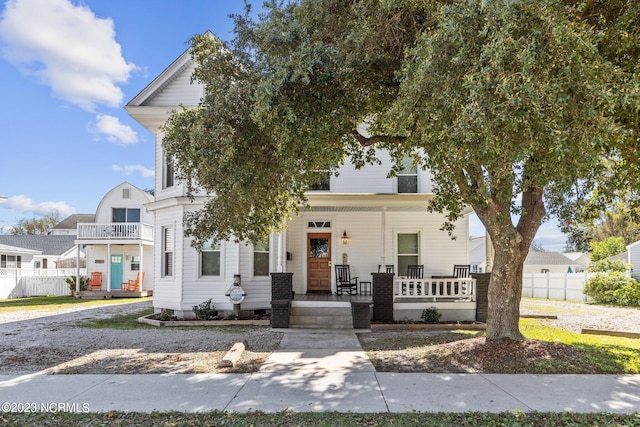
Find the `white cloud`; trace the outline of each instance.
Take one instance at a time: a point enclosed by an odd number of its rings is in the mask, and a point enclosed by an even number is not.
[[[108,141],[124,145],[133,144],[138,143],[138,135],[130,126],[120,123],[119,119],[116,117],[108,115],[104,115],[98,114],[96,117],[96,122],[94,126],[91,126],[91,131],[97,133],[105,135]]]
[[[122,56],[121,47],[116,41],[112,19],[97,18],[87,6],[75,6],[67,0],[8,0],[0,19],[0,38],[3,44],[2,54],[6,59],[21,69],[22,72],[36,77],[44,84],[50,86],[55,96],[91,111],[98,105],[118,106],[122,103],[123,93],[117,84],[126,82],[129,78],[131,71],[137,69],[134,64],[126,62]]]
[[[0,207],[9,209],[23,213],[31,213],[38,215],[45,216],[55,211],[57,211],[63,219],[64,218],[76,212],[75,209],[63,202],[52,202],[50,201],[34,204],[32,199],[22,195],[8,197],[6,200],[0,200]]]
[[[125,175],[131,175],[136,172],[141,174],[144,177],[154,177],[154,170],[148,169],[141,165],[127,165],[123,166],[117,165],[112,165],[112,169],[117,172],[121,172]]]

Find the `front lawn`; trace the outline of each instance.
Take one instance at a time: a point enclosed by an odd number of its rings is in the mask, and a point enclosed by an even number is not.
[[[482,332],[458,331],[441,332],[431,331],[378,331],[358,335],[362,345],[378,372],[493,373],[516,374],[530,373],[541,374],[640,374],[640,340],[636,339],[596,335],[583,335],[552,327],[537,319],[521,319],[521,331],[528,339],[523,342],[487,342]]]

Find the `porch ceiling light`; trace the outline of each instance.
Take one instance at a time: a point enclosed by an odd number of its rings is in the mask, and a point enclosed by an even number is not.
[[[344,245],[348,244],[349,238],[345,230],[343,233],[342,238],[341,236],[342,242]]]

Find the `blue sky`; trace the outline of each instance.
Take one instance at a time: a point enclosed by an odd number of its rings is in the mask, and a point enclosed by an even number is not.
[[[56,209],[63,218],[73,213],[94,213],[101,198],[112,188],[126,180],[142,189],[153,188],[154,160],[154,137],[127,115],[124,106],[186,49],[189,37],[208,29],[225,41],[232,37],[231,13],[243,13],[244,3],[240,0],[5,0],[0,11],[0,67],[2,104],[0,110],[0,195],[8,197],[0,202],[0,232],[15,224],[21,218],[41,217]],[[564,238],[553,224],[546,224],[537,237],[548,250],[562,250]],[[476,220],[470,231],[476,236],[484,231]],[[250,3],[261,5],[260,0]]]

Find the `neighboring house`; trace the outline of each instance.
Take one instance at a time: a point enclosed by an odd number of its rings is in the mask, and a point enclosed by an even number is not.
[[[73,214],[60,222],[49,231],[48,235],[77,235],[77,223],[90,223],[95,222],[95,214]]]
[[[584,271],[584,267],[575,261],[569,258],[563,254],[558,252],[546,252],[531,250],[530,251],[524,263],[524,267],[523,271],[525,274],[530,273],[560,273]]]
[[[579,271],[586,271],[591,261],[589,253],[583,252],[568,252],[562,254],[576,263],[582,267]]]
[[[475,273],[479,273],[486,272],[486,266],[487,262],[486,257],[486,236],[481,236],[477,237],[471,237],[469,240],[469,261],[471,272]]]
[[[172,110],[179,110],[181,105],[195,108],[203,94],[203,86],[191,81],[191,76],[195,65],[187,50],[125,106],[129,114],[156,137],[156,156],[155,201],[145,206],[155,215],[155,245],[154,306],[155,310],[172,309],[177,316],[192,317],[192,306],[210,299],[219,310],[231,310],[233,305],[225,294],[232,284],[235,275],[239,274],[246,297],[242,303],[242,310],[262,310],[271,308],[271,272],[292,273],[293,289],[296,295],[314,293],[336,293],[334,265],[349,264],[352,277],[357,276],[359,281],[371,281],[371,272],[377,272],[380,265],[393,265],[396,275],[406,275],[408,264],[423,264],[425,278],[435,275],[451,275],[455,264],[469,264],[468,219],[471,209],[456,223],[455,240],[440,228],[446,218],[442,215],[427,212],[426,207],[433,196],[430,173],[422,170],[408,169],[397,177],[387,178],[392,162],[387,151],[376,152],[382,165],[369,165],[359,170],[349,163],[341,167],[338,176],[332,176],[322,185],[307,194],[310,208],[302,207],[299,214],[289,221],[287,229],[257,246],[229,241],[206,245],[200,253],[191,246],[191,239],[185,236],[182,219],[186,213],[201,208],[206,200],[203,194],[197,195],[193,201],[186,197],[186,185],[175,180],[171,164],[163,153],[161,128]],[[475,317],[475,304],[471,312]]]
[[[59,268],[57,264],[62,260],[70,257],[75,256],[74,236],[56,235],[0,235],[0,268],[5,269],[17,268],[26,271],[37,271]]]
[[[136,279],[139,272],[145,272],[144,280],[139,289],[140,291],[153,289],[153,250],[154,244],[153,217],[144,206],[153,201],[153,196],[125,181],[111,190],[101,199],[94,216],[85,216],[93,221],[85,223],[77,223],[77,235],[72,237],[79,249],[83,249],[86,254],[86,267],[89,278],[94,273],[101,273],[103,291],[121,290],[123,282]]]
[[[626,261],[630,264],[632,269],[631,274],[635,279],[640,281],[640,240],[627,246],[627,252],[628,256]]]

